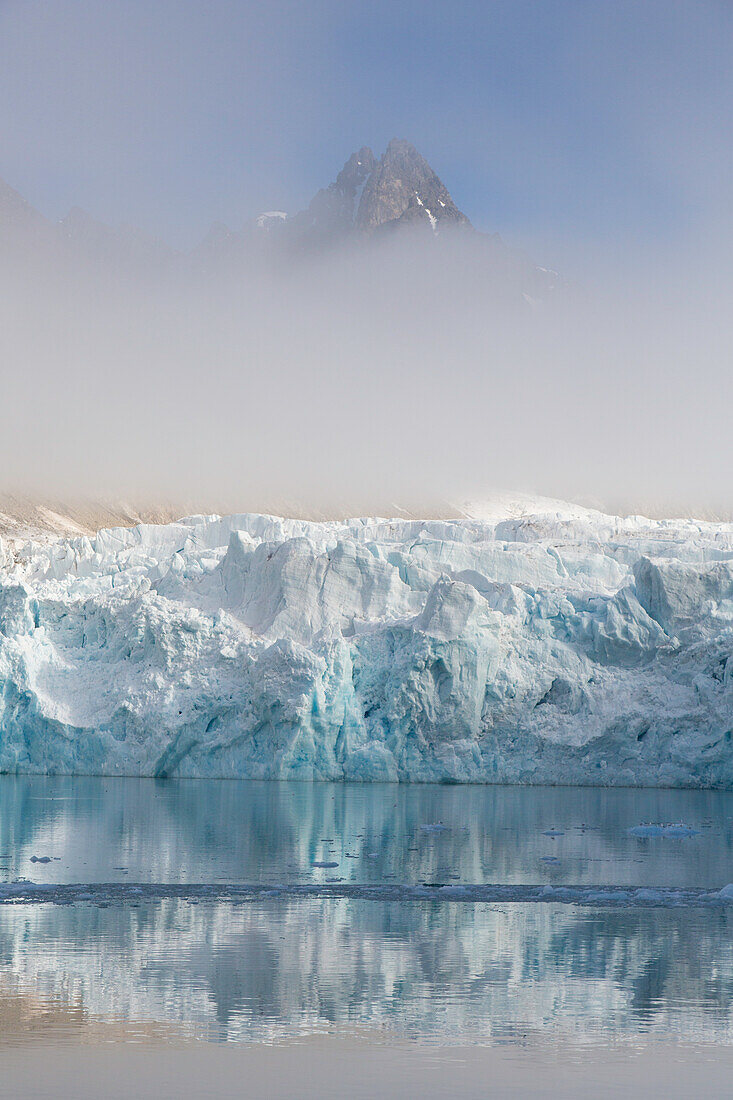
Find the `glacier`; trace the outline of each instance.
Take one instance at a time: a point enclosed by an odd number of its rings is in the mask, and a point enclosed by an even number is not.
[[[330,780],[568,784],[729,788],[733,785],[733,525],[687,519],[665,520],[618,516],[541,499],[465,509],[464,519],[368,519],[316,522],[256,514],[189,516],[177,522],[100,530],[94,537],[7,537],[0,541],[0,772],[28,773]]]

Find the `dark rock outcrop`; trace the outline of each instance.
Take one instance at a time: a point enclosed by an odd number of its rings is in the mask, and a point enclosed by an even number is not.
[[[407,141],[394,139],[379,161],[368,147],[363,147],[349,158],[333,184],[318,192],[306,210],[289,220],[288,227],[290,238],[299,244],[331,242],[357,233],[361,234],[408,225],[424,227],[437,233],[447,226],[462,226],[471,228],[468,218],[457,208],[445,186],[422,156]]]
[[[448,225],[470,227],[469,219],[457,208],[445,186],[423,157],[407,141],[394,139],[390,142],[384,155],[366,180],[356,219],[357,228],[367,231],[398,224],[424,224],[436,232]]]
[[[292,237],[326,240],[340,237],[353,231],[359,210],[363,188],[372,174],[377,163],[373,153],[368,147],[363,147],[350,157],[333,183],[317,192],[307,209],[290,219],[288,227]]]

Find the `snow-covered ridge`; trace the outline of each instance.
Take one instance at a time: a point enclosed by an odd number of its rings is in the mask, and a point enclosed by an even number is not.
[[[0,770],[114,774],[711,786],[730,787],[733,781],[733,525],[614,516],[553,502],[506,499],[474,519],[429,521],[370,519],[317,523],[259,515],[193,516],[171,524],[101,530],[96,536],[0,544]]]

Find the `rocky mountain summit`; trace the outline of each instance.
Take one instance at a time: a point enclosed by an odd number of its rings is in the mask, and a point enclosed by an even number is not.
[[[436,232],[447,226],[471,226],[468,218],[457,208],[444,184],[416,149],[405,140],[392,140],[385,153],[366,180],[355,222],[359,228],[367,230],[400,224],[424,224]]]
[[[317,192],[307,207],[294,215],[274,209],[256,215],[240,230],[221,224],[213,225],[202,242],[190,252],[181,252],[129,226],[109,227],[77,207],[57,224],[47,219],[0,179],[0,274],[13,281],[22,269],[33,283],[51,278],[65,282],[70,274],[142,279],[150,284],[177,273],[228,277],[232,274],[283,273],[290,265],[345,245],[356,247],[409,231],[419,249],[422,240],[429,256],[434,256],[433,240],[446,256],[460,246],[496,286],[533,302],[555,286],[555,274],[536,267],[529,258],[505,246],[497,234],[480,233],[456,205],[444,183],[414,146],[404,139],[392,139],[380,158],[366,145],[351,155],[332,183]],[[405,257],[414,266],[414,255]]]
[[[326,236],[338,235],[349,232],[354,228],[359,213],[365,185],[374,173],[378,162],[369,148],[363,147],[349,158],[334,182],[327,187],[318,191],[307,209],[290,220],[290,226],[298,233],[305,235],[309,233]]]
[[[317,193],[307,209],[290,220],[289,229],[295,236],[325,239],[355,232],[367,233],[407,226],[422,226],[436,234],[446,227],[460,226],[472,228],[468,218],[457,208],[445,186],[427,162],[409,142],[395,138],[389,145],[379,161],[369,147],[363,147],[349,158],[334,183]]]

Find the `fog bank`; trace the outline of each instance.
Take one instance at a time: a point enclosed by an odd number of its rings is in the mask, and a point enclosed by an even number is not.
[[[0,301],[0,354],[4,367],[0,491],[30,495],[227,503],[238,510],[279,505],[319,513],[384,509],[391,504],[424,509],[506,488],[590,501],[614,508],[726,510],[733,457],[729,420],[731,406],[729,287],[720,265],[687,257],[679,271],[640,265],[629,271],[602,271],[583,288],[563,280],[539,301],[526,291],[529,262],[493,241],[402,233],[392,238],[271,264],[249,260],[211,271],[183,262],[162,271],[146,264],[127,267],[54,262],[3,271]]]

